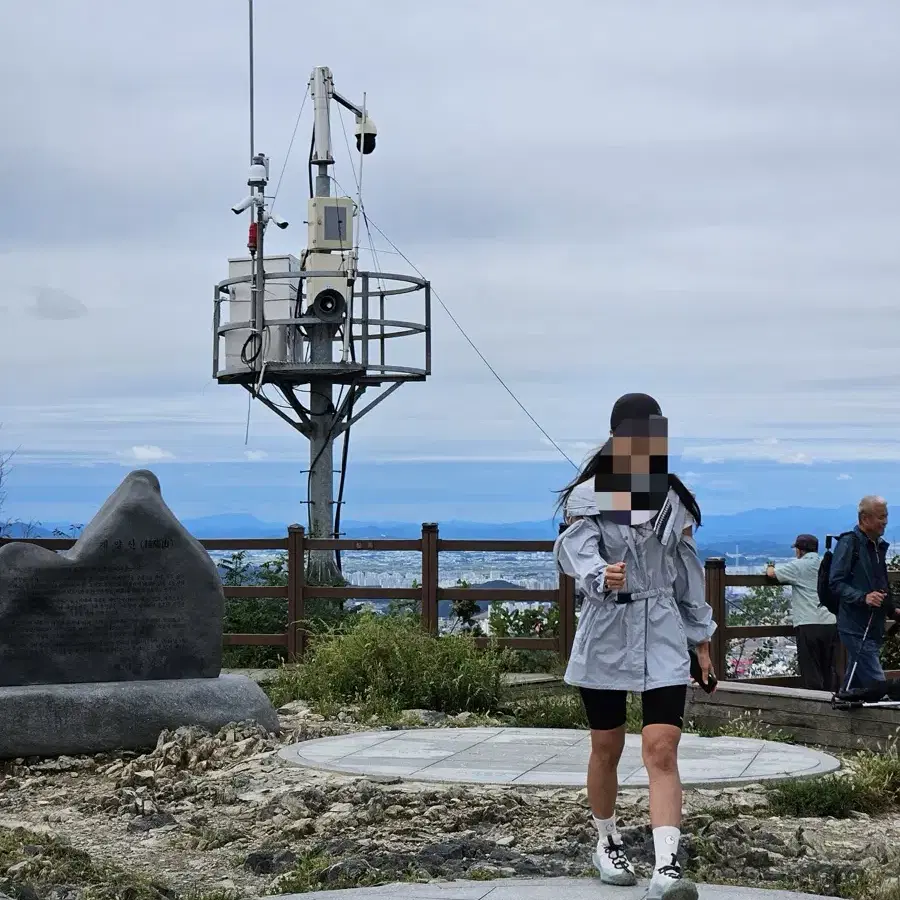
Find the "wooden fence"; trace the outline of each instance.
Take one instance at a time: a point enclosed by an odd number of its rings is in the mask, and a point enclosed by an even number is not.
[[[284,646],[289,662],[302,657],[306,645],[305,608],[307,599],[419,601],[423,626],[429,633],[438,634],[440,601],[475,600],[494,602],[533,602],[556,603],[559,607],[559,627],[557,635],[549,637],[511,637],[498,639],[499,645],[515,649],[552,651],[567,659],[572,645],[576,620],[574,582],[560,574],[557,588],[550,589],[524,589],[443,588],[439,586],[440,552],[552,552],[553,541],[497,540],[445,540],[440,538],[437,524],[423,524],[420,538],[405,540],[312,539],[306,536],[304,527],[291,525],[285,538],[238,539],[204,539],[199,542],[209,551],[280,551],[286,554],[287,586],[225,586],[226,598],[283,599],[287,601],[288,631],[278,634],[224,634],[223,639],[225,646]],[[306,556],[310,551],[411,551],[421,554],[421,587],[397,588],[354,586],[323,587],[306,584]],[[54,550],[68,550],[76,541],[69,539],[14,539]],[[479,645],[487,646],[488,638],[477,638]]]
[[[711,656],[714,669],[720,679],[725,681],[730,641],[744,639],[751,640],[794,636],[793,625],[728,626],[727,621],[727,607],[726,592],[728,587],[756,587],[777,586],[778,582],[763,575],[727,575],[725,559],[719,558],[710,558],[705,561],[706,593],[707,601],[712,608],[714,620],[718,623],[717,632],[711,644]],[[759,678],[733,679],[741,682],[784,687],[799,687],[801,683],[798,676],[772,676]],[[839,655],[839,675],[843,678],[847,662],[846,654],[842,645]],[[900,582],[900,572],[888,572],[891,586]],[[900,677],[900,671],[894,670],[887,673],[890,677]]]
[[[308,538],[300,525],[291,525],[285,538],[206,539],[199,542],[209,551],[283,551],[287,557],[287,586],[226,586],[225,595],[230,598],[286,599],[288,627],[284,634],[224,634],[225,646],[284,646],[288,661],[301,659],[306,645],[305,608],[307,599],[417,601],[420,605],[422,625],[430,634],[438,634],[440,601],[474,600],[493,602],[538,602],[558,604],[559,632],[552,637],[513,637],[497,639],[499,644],[513,649],[554,651],[565,661],[569,657],[576,629],[575,587],[572,579],[560,573],[556,589],[444,588],[439,586],[440,552],[552,552],[553,540],[448,540],[440,538],[438,524],[423,524],[420,538],[405,540],[383,539],[369,540]],[[421,554],[421,587],[393,588],[358,586],[323,587],[306,584],[306,556],[310,551],[411,551]],[[714,668],[721,681],[726,679],[728,650],[731,640],[794,636],[791,625],[733,626],[727,624],[726,588],[771,586],[777,583],[762,575],[727,575],[724,558],[706,559],[706,598],[718,627],[710,649]],[[790,675],[765,678],[740,679],[747,682],[780,686],[799,686],[799,679]],[[56,550],[69,549],[75,542],[70,539],[14,539]],[[891,583],[900,582],[900,572],[891,572]],[[487,645],[489,638],[477,638],[478,644]]]

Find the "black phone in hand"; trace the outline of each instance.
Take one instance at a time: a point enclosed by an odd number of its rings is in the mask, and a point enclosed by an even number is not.
[[[717,684],[717,679],[711,671],[708,675],[708,680],[704,683],[702,669],[697,655],[694,650],[689,650],[690,660],[690,675],[707,694],[711,694],[715,689]]]

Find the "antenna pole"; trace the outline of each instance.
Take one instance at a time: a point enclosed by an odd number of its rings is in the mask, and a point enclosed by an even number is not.
[[[333,530],[334,496],[334,445],[335,431],[333,417],[337,415],[333,400],[333,382],[327,378],[315,378],[310,381],[310,406],[312,429],[310,441],[309,506],[310,536],[321,538],[330,537]],[[326,197],[330,195],[330,178],[328,167],[332,163],[330,123],[331,75],[328,69],[319,66],[313,72],[314,128],[314,164],[318,167],[315,182],[315,197]],[[330,369],[332,362],[332,327],[324,324],[310,327],[310,363]],[[316,554],[315,564],[325,570],[335,568],[331,554]]]
[[[249,24],[249,111],[250,143],[250,158],[251,164],[255,153],[254,126],[254,25],[253,0],[248,0]]]

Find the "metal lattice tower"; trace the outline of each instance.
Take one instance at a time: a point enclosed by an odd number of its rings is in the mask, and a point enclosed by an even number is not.
[[[214,286],[213,374],[219,383],[240,385],[309,440],[310,464],[308,474],[309,531],[312,536],[325,538],[334,535],[336,503],[334,495],[334,442],[405,382],[424,381],[431,372],[431,284],[423,278],[358,269],[358,237],[364,218],[361,189],[357,199],[332,195],[329,169],[333,164],[330,112],[332,101],[354,113],[360,162],[375,149],[376,128],[365,110],[336,93],[328,67],[314,69],[309,86],[315,114],[310,164],[316,173],[307,212],[307,246],[300,255],[264,256],[266,226],[288,227],[268,209],[266,192],[269,176],[269,159],[251,148],[250,195],[232,208],[235,213],[251,212],[247,257],[229,259],[229,277]],[[409,366],[408,350],[397,360],[398,339],[419,337],[420,364]],[[266,392],[277,391],[285,402],[281,404]],[[418,306],[417,317],[408,310]]]

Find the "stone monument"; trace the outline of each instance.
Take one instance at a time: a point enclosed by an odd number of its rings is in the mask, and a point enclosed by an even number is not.
[[[198,541],[187,532],[162,499],[158,478],[150,471],[132,471],[92,519],[70,551],[57,553],[33,544],[8,543],[0,547],[0,718],[6,724],[0,735],[0,757],[87,753],[152,745],[161,730],[194,723],[214,730],[232,721],[254,719],[269,730],[278,730],[277,715],[259,686],[245,677],[221,675],[224,593],[216,566]]]

